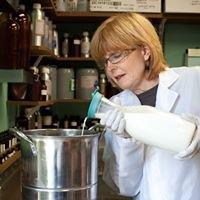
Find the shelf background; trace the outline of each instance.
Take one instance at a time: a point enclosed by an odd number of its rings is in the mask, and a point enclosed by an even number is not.
[[[157,28],[163,19],[167,19],[165,26],[163,42],[165,55],[167,61],[171,67],[181,66],[184,65],[185,48],[193,48],[200,47],[200,14],[166,13],[144,13],[144,15],[150,19]],[[21,3],[25,3],[28,10],[30,11],[34,2],[41,3],[45,11],[57,26],[60,40],[62,40],[64,32],[69,32],[71,35],[75,33],[81,33],[84,31],[89,31],[91,39],[94,32],[103,20],[116,13],[112,12],[55,12],[54,0],[32,0],[30,1],[22,0]],[[0,132],[5,130],[14,124],[14,117],[16,114],[19,106],[27,106],[46,105],[45,103],[35,102],[7,102],[7,92],[8,86],[4,76],[1,79],[2,70],[0,73],[0,113],[2,113],[0,119]],[[59,58],[55,56],[50,52],[43,49],[34,47],[31,54],[37,57],[42,54],[46,55],[42,60],[46,64],[56,65],[59,67],[74,67],[75,70],[78,67],[88,67],[94,66],[94,62],[92,59],[74,58]],[[67,101],[60,100],[56,100],[58,101],[46,102],[51,104],[54,110],[64,116],[64,112],[81,114],[79,115],[83,116],[87,113],[87,102],[76,100],[72,101],[66,100]],[[22,78],[23,74],[17,81],[26,81],[27,78]],[[1,9],[1,4],[4,0],[0,2]]]

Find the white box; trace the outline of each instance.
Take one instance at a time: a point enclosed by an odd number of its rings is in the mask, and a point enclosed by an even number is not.
[[[200,0],[165,0],[165,12],[172,13],[200,13]]]
[[[114,12],[134,12],[153,13],[160,13],[161,11],[161,0],[90,0],[90,11],[98,11],[105,12],[103,11]]]
[[[185,65],[188,66],[200,66],[200,49],[198,48],[193,49],[189,48],[190,49],[186,49],[185,60]]]

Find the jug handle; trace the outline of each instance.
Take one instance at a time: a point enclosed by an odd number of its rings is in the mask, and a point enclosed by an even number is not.
[[[26,135],[22,132],[20,131],[15,127],[13,128],[9,128],[9,132],[14,135],[19,139],[21,139],[19,140],[23,139],[27,142],[29,143],[31,153],[35,156],[37,155],[37,150],[31,139]],[[30,153],[29,151],[28,153]]]

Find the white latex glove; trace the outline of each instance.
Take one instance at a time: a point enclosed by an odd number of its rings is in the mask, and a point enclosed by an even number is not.
[[[199,117],[197,117],[190,115],[185,115],[185,113],[182,117],[182,118],[191,122],[195,124],[196,124],[196,131],[191,143],[186,149],[180,152],[174,156],[176,159],[183,160],[192,158],[195,154],[199,152],[200,148],[200,121]]]
[[[113,132],[122,137],[126,137],[124,138],[131,137],[125,131],[126,121],[125,121],[123,112],[122,112],[117,108],[113,109],[115,110],[111,110],[107,111],[101,119],[99,123],[107,128],[111,129]],[[116,104],[121,105],[121,101],[120,101],[119,97],[115,97],[112,101]]]

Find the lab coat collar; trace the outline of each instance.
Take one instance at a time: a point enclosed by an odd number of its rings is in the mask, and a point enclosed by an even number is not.
[[[171,89],[170,90],[170,86],[171,86],[178,80],[179,76],[176,72],[171,69],[167,68],[166,70],[160,73],[159,78],[159,83],[156,100],[156,107],[169,112],[172,110],[173,106],[175,103],[179,94]]]

